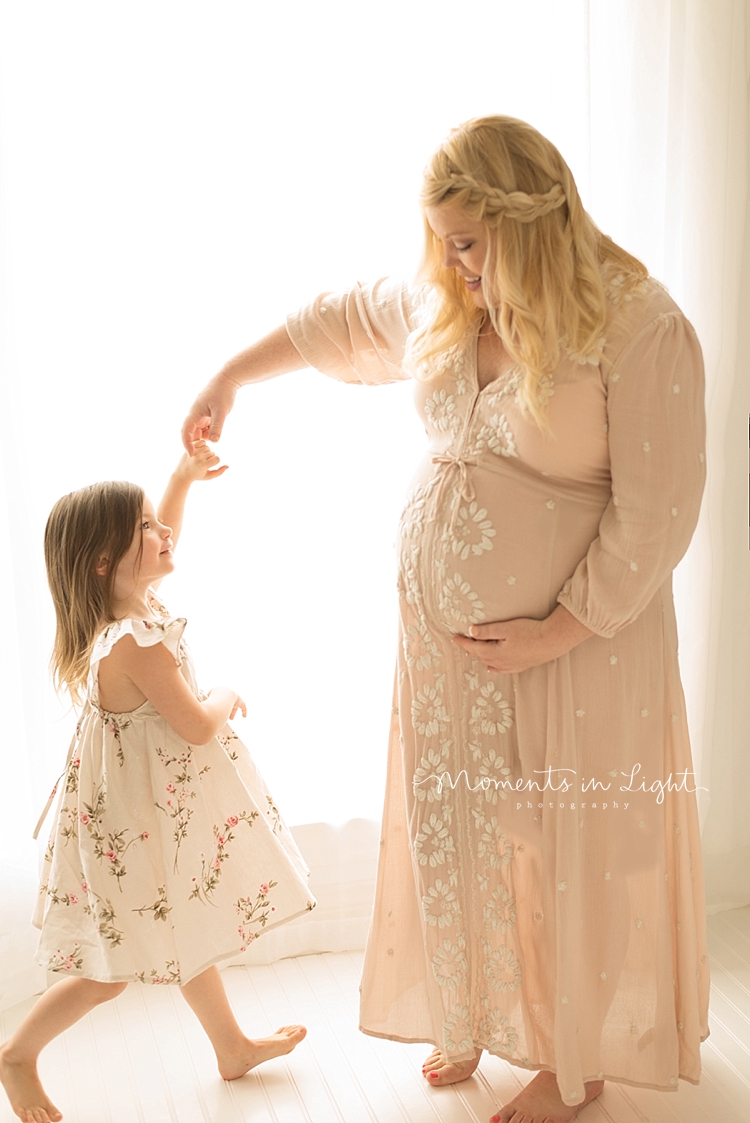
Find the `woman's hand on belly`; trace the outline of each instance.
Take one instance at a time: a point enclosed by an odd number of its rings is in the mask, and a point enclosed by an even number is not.
[[[514,674],[556,659],[593,634],[586,626],[582,624],[561,604],[545,620],[518,618],[509,621],[475,625],[470,629],[471,638],[459,635],[453,637],[453,642],[464,650],[470,658],[480,659],[491,671],[507,674]]]

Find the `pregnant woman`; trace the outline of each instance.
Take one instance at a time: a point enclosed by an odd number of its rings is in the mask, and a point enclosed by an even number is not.
[[[422,192],[427,247],[419,285],[385,281],[319,297],[276,331],[229,362],[199,396],[184,426],[184,440],[217,439],[239,387],[307,364],[339,379],[373,385],[411,377],[430,443],[406,502],[400,528],[399,577],[401,634],[376,900],[362,983],[361,1028],[372,1035],[435,1045],[423,1068],[426,1080],[437,1085],[464,1080],[474,1071],[484,1050],[538,1074],[492,1118],[503,1123],[566,1123],[611,1080],[665,1091],[700,1078],[699,1044],[706,1038],[709,982],[695,785],[678,664],[670,574],[688,546],[696,523],[705,474],[702,359],[695,332],[669,296],[638,261],[600,232],[583,208],[571,172],[553,145],[525,123],[502,116],[469,121],[449,135],[427,165]]]

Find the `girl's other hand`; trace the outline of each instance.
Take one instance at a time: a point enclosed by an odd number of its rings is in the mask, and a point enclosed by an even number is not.
[[[214,479],[223,474],[227,469],[229,465],[220,465],[220,458],[203,439],[199,439],[194,442],[194,453],[191,457],[187,452],[182,456],[175,473],[178,477],[191,483],[197,481]]]
[[[244,701],[238,694],[235,703],[229,717],[229,721],[233,719],[239,711],[243,717],[247,717],[247,709]]]

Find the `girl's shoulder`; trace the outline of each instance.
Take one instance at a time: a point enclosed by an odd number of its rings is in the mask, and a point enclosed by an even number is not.
[[[150,647],[162,642],[174,657],[176,663],[180,666],[185,655],[185,650],[182,638],[187,621],[184,617],[173,617],[151,589],[148,597],[156,617],[145,620],[126,618],[112,622],[104,629],[97,639],[92,650],[91,661],[92,666],[108,656],[118,641],[127,635],[131,635],[139,647]]]

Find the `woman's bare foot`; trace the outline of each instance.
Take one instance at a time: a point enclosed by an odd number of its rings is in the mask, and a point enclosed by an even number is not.
[[[462,1081],[470,1077],[478,1066],[482,1051],[477,1049],[474,1061],[449,1062],[441,1050],[436,1047],[426,1060],[422,1067],[422,1073],[431,1085],[440,1086]]]
[[[0,1078],[14,1112],[24,1123],[55,1123],[62,1119],[62,1114],[52,1103],[45,1093],[38,1076],[35,1062],[14,1061],[7,1045],[0,1047]]]
[[[490,1123],[570,1123],[582,1108],[602,1092],[604,1081],[595,1081],[584,1083],[584,1101],[573,1106],[565,1105],[561,1097],[555,1074],[549,1071],[540,1071],[522,1090],[519,1094],[492,1117]]]
[[[245,1038],[242,1046],[232,1053],[217,1058],[220,1075],[226,1080],[233,1080],[239,1078],[256,1066],[272,1058],[290,1053],[303,1039],[308,1031],[301,1025],[282,1026],[275,1034],[264,1038],[252,1039]]]

